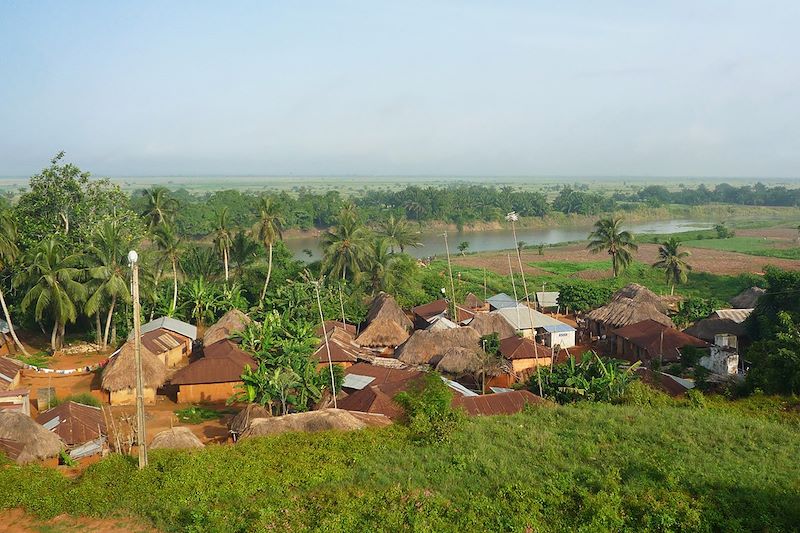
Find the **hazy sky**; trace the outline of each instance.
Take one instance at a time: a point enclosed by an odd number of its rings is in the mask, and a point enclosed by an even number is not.
[[[29,175],[41,169],[59,149],[67,150],[68,158],[95,174],[128,175],[201,174],[311,174],[768,176],[800,178],[800,1],[607,1],[603,2],[423,1],[152,2],[6,1],[0,2],[0,175]]]

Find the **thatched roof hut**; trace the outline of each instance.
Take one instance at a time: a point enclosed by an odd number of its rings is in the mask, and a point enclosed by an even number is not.
[[[14,450],[15,460],[19,463],[24,463],[56,457],[64,447],[62,440],[55,434],[49,431],[37,423],[30,417],[18,411],[0,411],[0,439],[17,444],[18,449]]]
[[[348,411],[340,409],[324,409],[315,411],[291,414],[278,417],[252,419],[249,427],[241,434],[241,440],[253,437],[274,435],[289,432],[316,432],[330,430],[342,430],[346,431],[362,429],[369,426],[384,426],[390,422],[385,417],[374,415],[358,416]]]
[[[475,310],[476,309],[481,309],[484,307],[485,303],[473,293],[469,292],[465,297],[464,302],[464,306],[469,309]]]
[[[480,353],[479,349],[467,348],[458,346],[447,350],[436,365],[436,369],[442,372],[455,375],[471,374],[477,372],[486,367]]]
[[[730,300],[731,306],[737,309],[751,309],[755,307],[758,300],[762,295],[766,293],[766,289],[754,286],[745,290]]]
[[[231,421],[229,425],[229,429],[232,434],[238,435],[245,431],[250,424],[252,420],[262,418],[268,418],[272,416],[271,411],[262,405],[255,403],[249,404],[236,415]]]
[[[232,309],[227,312],[214,324],[205,331],[203,338],[203,345],[209,345],[221,340],[230,338],[234,334],[243,331],[253,320],[239,309]]]
[[[489,335],[493,333],[497,333],[500,339],[514,336],[516,332],[513,326],[499,313],[477,313],[473,319],[469,323],[468,327],[477,331],[480,336]]]
[[[194,433],[188,427],[174,427],[170,429],[162,431],[156,434],[150,445],[150,449],[193,449],[202,448],[205,446]]]
[[[373,300],[370,306],[366,320],[368,324],[378,320],[387,319],[392,320],[405,329],[410,330],[413,326],[413,324],[393,297],[385,292],[380,292]]]
[[[356,341],[359,345],[374,348],[393,348],[405,342],[409,336],[409,332],[413,327],[411,320],[407,317],[394,298],[386,293],[380,292],[371,303],[367,318],[367,326],[358,337]]]
[[[404,363],[411,365],[434,364],[439,362],[447,353],[456,348],[463,348],[467,350],[478,350],[481,336],[476,330],[468,327],[462,327],[455,329],[432,331],[423,330],[417,331],[402,345],[398,347],[395,353],[395,357]]]
[[[104,390],[113,392],[136,388],[134,345],[134,341],[127,341],[120,352],[108,365],[103,372],[101,385]],[[167,369],[163,362],[142,344],[141,351],[143,376],[145,388],[155,389],[163,385],[167,377]]]
[[[669,327],[674,327],[672,320],[666,315],[668,311],[667,307],[656,294],[639,284],[629,284],[618,291],[613,295],[610,303],[588,313],[587,317],[592,334],[599,335],[609,334],[611,330],[648,320],[652,320]]]

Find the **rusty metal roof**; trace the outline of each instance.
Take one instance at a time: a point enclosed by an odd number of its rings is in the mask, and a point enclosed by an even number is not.
[[[520,390],[511,392],[499,393],[477,396],[459,396],[454,398],[453,403],[453,407],[462,407],[469,415],[476,416],[485,416],[507,414],[512,414],[520,412],[528,405],[547,403],[546,400],[526,390]]]
[[[241,376],[246,365],[253,370],[257,365],[253,358],[236,344],[228,339],[224,339],[205,347],[203,357],[191,363],[187,366],[177,371],[170,382],[174,385],[204,384],[234,382],[241,381]]]
[[[82,404],[72,401],[68,401],[40,414],[35,420],[47,429],[56,434],[69,446],[79,445],[99,438],[106,433],[106,426],[103,414],[100,408]]]

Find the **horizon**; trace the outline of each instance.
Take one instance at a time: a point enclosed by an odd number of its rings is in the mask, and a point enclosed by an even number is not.
[[[346,1],[308,4],[303,8],[275,3],[241,2],[227,6],[189,2],[118,5],[91,1],[77,5],[54,2],[4,4],[0,9],[0,69],[9,82],[0,86],[0,117],[9,127],[0,132],[0,174],[14,179],[35,175],[61,149],[72,162],[98,176],[135,177],[449,177],[585,179],[798,179],[800,171],[800,67],[796,53],[800,40],[794,29],[800,6],[788,0],[756,5],[745,1],[650,5],[624,0],[603,7],[587,2],[569,5],[462,3],[361,4]]]

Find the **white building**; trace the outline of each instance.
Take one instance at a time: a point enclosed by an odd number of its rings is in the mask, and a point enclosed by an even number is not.
[[[523,337],[534,337],[534,333],[541,343],[551,348],[557,346],[568,348],[575,346],[575,328],[540,312],[523,305],[519,305],[512,308],[503,308],[492,312],[502,315]]]

